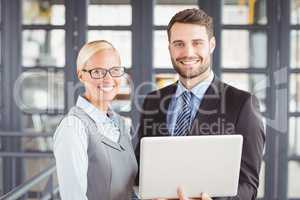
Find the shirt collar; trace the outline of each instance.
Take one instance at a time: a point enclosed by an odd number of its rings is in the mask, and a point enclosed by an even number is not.
[[[213,80],[214,78],[214,74],[212,70],[211,71],[208,77],[204,80],[199,83],[190,90],[190,92],[199,99],[203,99],[202,98],[209,86]],[[184,92],[189,90],[179,81],[178,84],[178,86],[176,90],[175,96],[176,98],[180,96]]]
[[[112,111],[111,112],[110,108],[108,114],[102,111],[97,108],[86,99],[84,97],[80,96],[79,95],[76,103],[76,107],[77,106],[82,109],[97,123],[101,123],[106,122],[114,115]]]

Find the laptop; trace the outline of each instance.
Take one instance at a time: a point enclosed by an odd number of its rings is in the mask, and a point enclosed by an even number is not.
[[[200,193],[204,192],[208,194],[212,197],[219,197],[236,196],[237,194],[241,159],[243,138],[241,135],[211,135],[209,136],[180,136],[174,137],[170,136],[164,137],[145,137],[141,139],[140,160],[140,166],[138,196],[142,199],[165,198],[178,198],[177,191],[178,185],[182,187],[187,197],[194,198],[200,197]]]

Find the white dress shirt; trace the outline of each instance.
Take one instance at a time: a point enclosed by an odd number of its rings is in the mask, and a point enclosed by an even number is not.
[[[88,140],[84,125],[80,119],[74,116],[66,116],[61,122],[54,135],[54,144],[53,149],[56,161],[56,165],[61,197],[64,200],[88,200],[86,195],[87,189],[88,154],[87,156]],[[79,95],[76,105],[85,111],[96,123],[98,130],[97,134],[102,134],[114,142],[119,142],[120,132],[113,118],[113,113],[110,113],[108,118],[107,114],[99,110],[84,98]],[[108,131],[102,131],[104,130],[110,130]]]

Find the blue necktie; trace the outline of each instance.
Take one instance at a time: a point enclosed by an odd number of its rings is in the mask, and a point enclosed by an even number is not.
[[[190,104],[191,102],[191,93],[186,91],[181,95],[182,101],[182,109],[177,118],[176,121],[174,132],[173,136],[182,136],[187,135],[187,134],[189,130],[191,114]]]

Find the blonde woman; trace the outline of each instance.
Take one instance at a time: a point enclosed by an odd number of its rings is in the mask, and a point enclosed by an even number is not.
[[[124,69],[121,65],[120,56],[116,49],[109,42],[102,40],[87,43],[83,46],[78,55],[77,62],[77,76],[85,88],[85,93],[78,97],[76,105],[71,108],[69,112],[61,122],[56,131],[54,137],[54,153],[56,161],[58,179],[61,197],[64,200],[126,200],[131,198],[132,187],[137,171],[137,165],[131,143],[129,127],[125,125],[124,119],[110,109],[109,105],[119,91],[121,78],[124,74]]]

